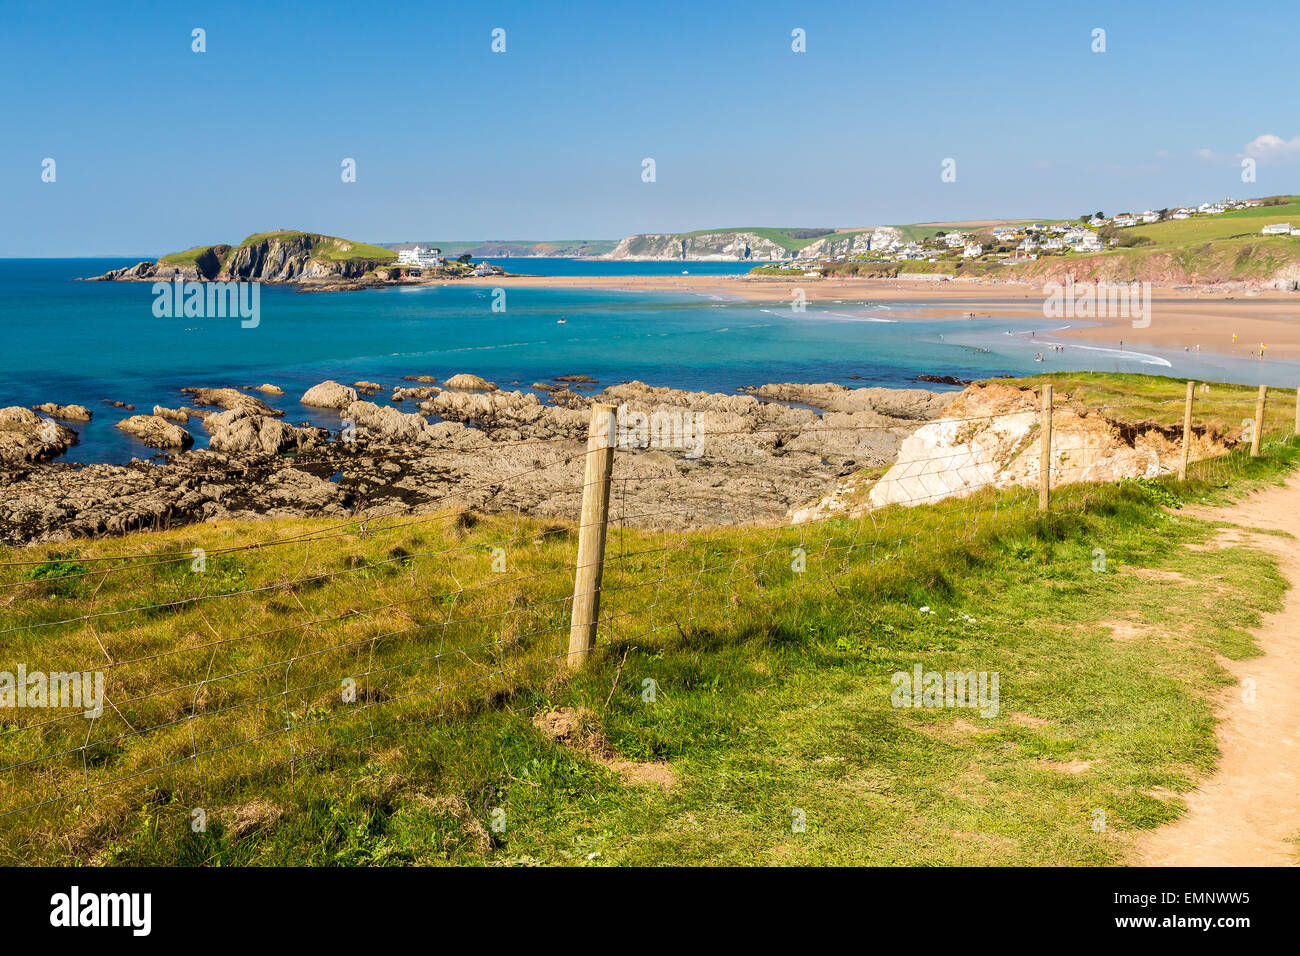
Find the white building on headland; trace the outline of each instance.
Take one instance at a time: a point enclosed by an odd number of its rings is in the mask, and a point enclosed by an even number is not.
[[[418,267],[438,267],[444,264],[444,260],[439,249],[435,248],[426,249],[416,244],[412,249],[403,249],[398,251],[397,264]]]

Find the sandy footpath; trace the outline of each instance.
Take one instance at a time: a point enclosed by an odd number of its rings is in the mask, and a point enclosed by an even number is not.
[[[1300,693],[1300,557],[1295,538],[1250,534],[1248,528],[1267,528],[1300,536],[1300,475],[1292,475],[1283,487],[1272,487],[1225,509],[1192,510],[1194,517],[1231,522],[1241,528],[1227,528],[1220,539],[1222,545],[1259,547],[1278,555],[1281,571],[1291,583],[1280,612],[1266,615],[1255,635],[1263,656],[1248,660],[1223,662],[1239,681],[1221,696],[1217,740],[1221,755],[1217,771],[1186,796],[1187,813],[1176,822],[1138,838],[1137,849],[1141,863],[1158,866],[1295,866],[1300,848],[1295,841],[1300,835]],[[1246,680],[1254,680],[1254,701],[1243,700]]]
[[[1055,328],[1064,320],[1043,317],[1044,293],[1039,285],[1025,282],[967,280],[832,278],[784,279],[694,275],[669,276],[607,276],[489,277],[457,281],[493,287],[594,289],[732,296],[758,302],[791,301],[800,287],[813,307],[841,301],[869,301],[875,303],[917,302],[917,317],[961,319],[972,314],[1030,318],[1039,317]],[[1176,350],[1199,347],[1204,352],[1245,358],[1258,353],[1263,342],[1267,358],[1300,359],[1300,294],[1270,291],[1247,294],[1158,288],[1152,290],[1151,321],[1147,328],[1134,328],[1129,318],[1075,320],[1091,322],[1088,326],[1057,333],[1062,337],[1137,348],[1144,346]]]

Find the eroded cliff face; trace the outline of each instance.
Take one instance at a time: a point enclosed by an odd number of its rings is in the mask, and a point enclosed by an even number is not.
[[[847,236],[830,236],[817,240],[801,249],[796,256],[800,259],[822,259],[843,256],[851,257],[882,250],[891,242],[901,242],[903,238],[902,232],[896,228],[887,226],[855,233]]]
[[[719,232],[694,235],[672,234],[646,234],[630,236],[620,241],[617,247],[604,258],[613,259],[635,259],[705,261],[751,260],[768,261],[790,258],[795,253],[774,242],[751,232]]]
[[[347,254],[350,243],[312,234],[298,234],[286,237],[268,237],[233,249],[228,245],[212,246],[199,253],[192,263],[143,262],[131,267],[112,271],[95,278],[101,281],[169,281],[179,279],[190,281],[258,281],[270,283],[290,283],[360,278],[368,272],[393,264],[379,259],[338,257],[338,253]],[[331,256],[321,255],[321,245],[329,243]]]
[[[914,505],[967,496],[985,488],[1037,487],[1040,474],[1040,410],[1038,394],[1032,389],[996,384],[968,386],[937,418],[916,429],[900,443],[895,463],[877,480],[863,472],[845,478],[831,494],[790,512],[794,523],[826,517],[854,517],[887,505]],[[1122,424],[1109,420],[1100,411],[1059,407],[1054,410],[1050,459],[1053,487],[1082,482],[1110,482],[1127,478],[1154,477],[1175,472],[1181,458],[1181,431],[1154,424]],[[1233,443],[1227,436],[1194,429],[1189,457],[1196,460],[1227,452]]]

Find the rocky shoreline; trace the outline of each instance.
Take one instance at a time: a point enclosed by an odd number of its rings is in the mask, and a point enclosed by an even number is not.
[[[610,517],[642,527],[678,528],[785,521],[792,508],[830,493],[842,476],[892,464],[902,439],[939,414],[959,393],[785,383],[758,386],[739,396],[685,391],[630,382],[601,389],[586,376],[561,376],[554,384],[536,383],[534,392],[506,389],[464,373],[439,384],[430,376],[408,376],[408,383],[392,387],[389,406],[364,400],[384,387],[375,382],[321,382],[302,395],[302,404],[338,411],[340,430],[292,424],[251,392],[276,395],[276,386],[184,389],[191,404],[126,417],[117,426],[152,446],[174,451],[158,463],[77,465],[53,460],[76,441],[76,429],[23,408],[0,409],[0,542],[22,544],[185,525],[209,520],[292,516],[361,517],[465,508],[571,518],[579,511],[585,441],[593,400],[622,406]],[[209,448],[187,450],[198,427],[209,435]],[[70,410],[52,403],[39,407],[51,414]]]

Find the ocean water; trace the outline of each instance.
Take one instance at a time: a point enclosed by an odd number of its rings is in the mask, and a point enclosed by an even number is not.
[[[1062,353],[1043,348],[1063,323],[996,318],[929,320],[911,318],[925,303],[849,300],[796,313],[778,304],[746,303],[730,296],[638,292],[510,289],[505,312],[493,312],[490,288],[451,285],[337,293],[299,293],[284,287],[262,286],[258,327],[244,329],[237,318],[155,318],[150,283],[86,283],[72,281],[138,260],[0,260],[0,406],[83,403],[95,413],[92,423],[71,423],[82,439],[66,456],[71,461],[120,461],[157,454],[112,427],[129,413],[103,404],[104,399],[132,403],[138,413],[189,403],[179,390],[186,386],[248,386],[270,381],[287,394],[263,399],[286,412],[286,420],[338,427],[337,415],[298,403],[306,388],[329,377],[348,384],[366,378],[392,387],[406,375],[447,376],[468,371],[507,387],[525,387],[561,374],[588,374],[604,385],[633,379],[686,389],[732,392],[744,385],[791,381],[910,387],[921,373],[971,378],[1059,369],[1117,370],[1291,386],[1300,376],[1296,363],[1224,360],[1181,353],[1136,352],[1070,343]],[[512,271],[582,275],[617,267],[619,274],[680,274],[679,263],[593,263],[568,260],[495,260]],[[688,271],[718,274],[745,270],[732,263],[688,263]],[[201,425],[191,423],[198,447],[207,439]],[[996,305],[985,301],[977,308],[996,314]]]

